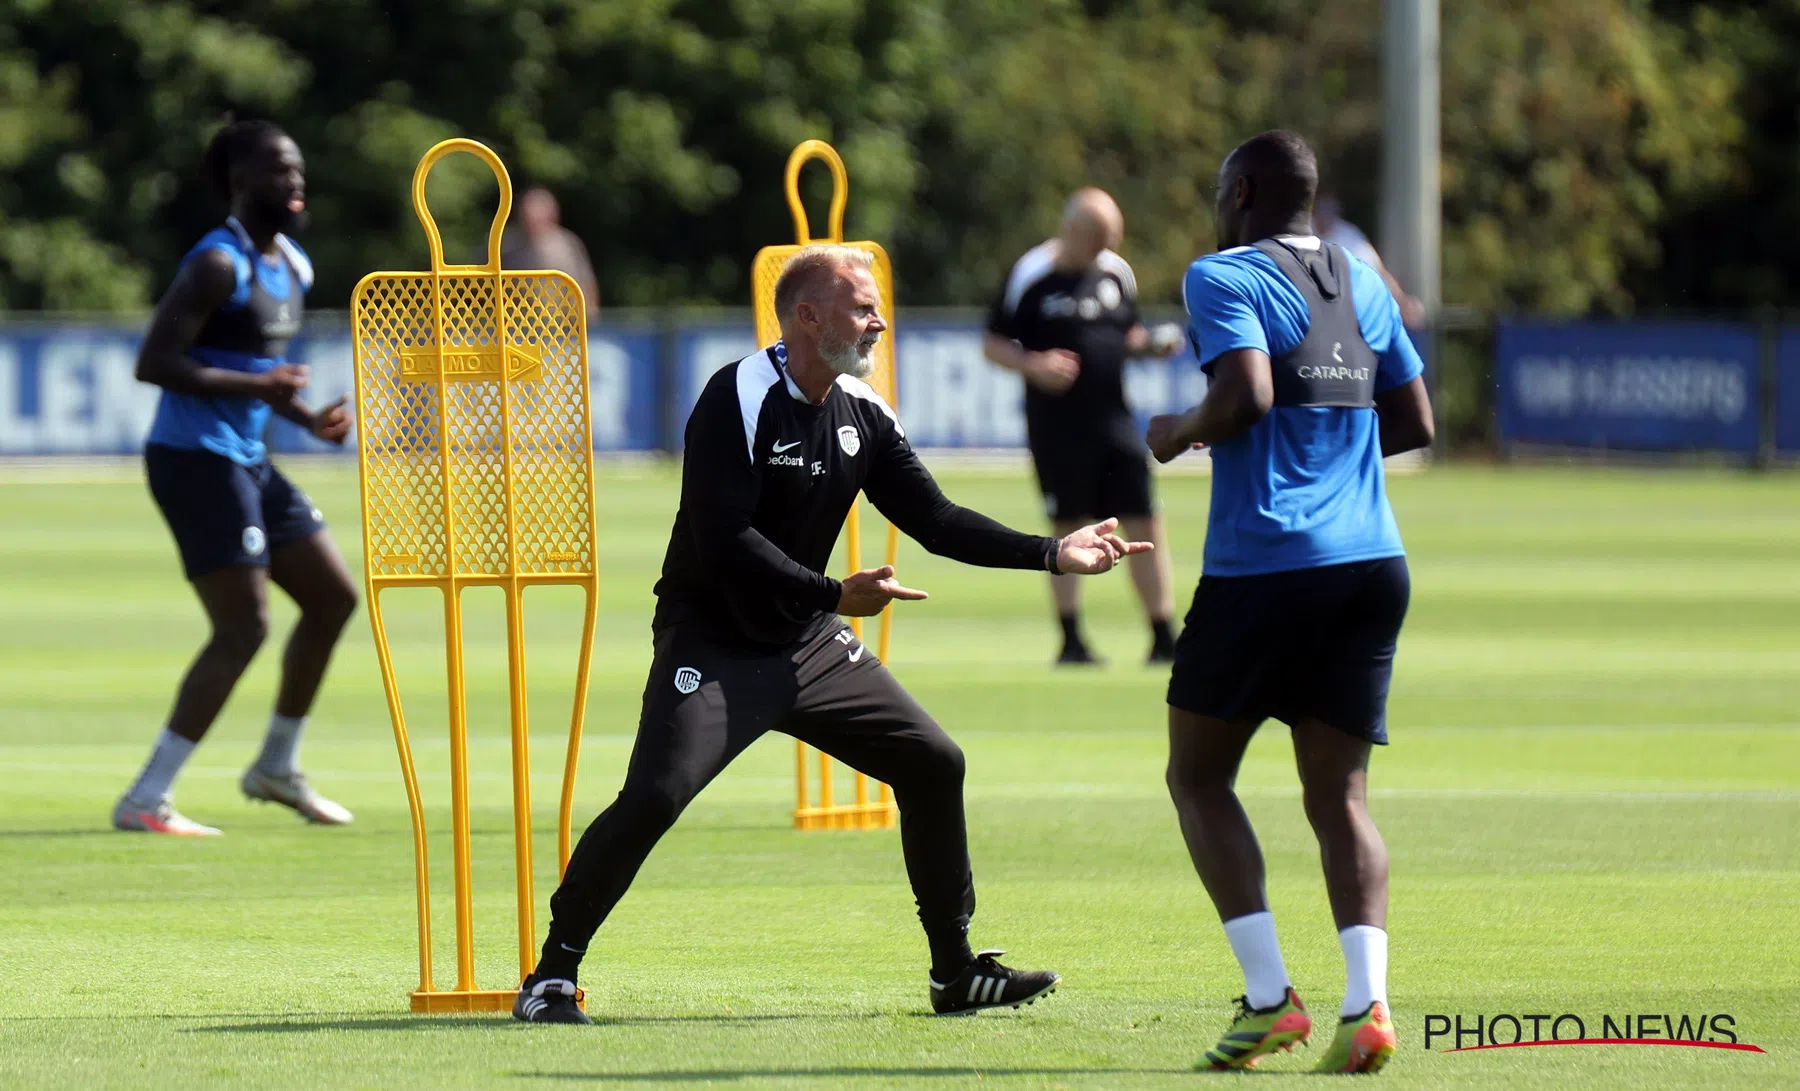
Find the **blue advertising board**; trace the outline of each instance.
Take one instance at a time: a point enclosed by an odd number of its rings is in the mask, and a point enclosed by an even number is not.
[[[123,454],[139,450],[156,410],[158,390],[134,379],[135,358],[142,331],[138,324],[20,324],[0,332],[0,454]],[[615,325],[591,332],[589,343],[591,399],[595,447],[600,450],[650,450],[660,445],[663,432],[660,336],[652,326]],[[349,332],[328,325],[310,329],[291,343],[289,359],[308,365],[312,373],[304,398],[315,406],[354,392]],[[276,420],[267,439],[275,451],[332,451],[288,422]]]
[[[134,379],[135,356],[142,328],[134,326],[96,324],[90,325],[31,325],[8,328],[0,337],[0,455],[74,453],[125,453],[139,449],[155,411],[158,392]]]
[[[1800,328],[1790,328],[1782,330],[1777,346],[1774,444],[1777,449],[1785,453],[1800,453]]]
[[[1581,322],[1556,324],[1523,322],[1502,324],[1496,340],[1497,413],[1501,435],[1506,442],[1645,450],[1718,450],[1752,454],[1760,442],[1759,331],[1753,325],[1703,322]]]

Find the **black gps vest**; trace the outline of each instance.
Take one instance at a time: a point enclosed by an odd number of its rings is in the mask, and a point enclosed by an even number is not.
[[[1303,250],[1276,239],[1264,239],[1254,244],[1291,281],[1309,305],[1310,321],[1305,338],[1289,352],[1270,357],[1276,406],[1373,407],[1377,359],[1363,337],[1351,290],[1350,259],[1340,246],[1321,241],[1318,250]]]

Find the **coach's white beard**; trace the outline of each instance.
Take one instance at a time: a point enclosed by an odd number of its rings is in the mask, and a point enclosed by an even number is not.
[[[873,351],[878,338],[868,340],[838,343],[822,340],[819,346],[820,355],[835,373],[861,379],[868,377],[874,369]]]

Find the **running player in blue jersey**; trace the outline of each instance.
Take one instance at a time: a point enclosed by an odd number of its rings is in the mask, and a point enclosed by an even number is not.
[[[1194,262],[1184,281],[1190,336],[1211,384],[1202,403],[1187,413],[1153,418],[1147,437],[1154,456],[1165,462],[1198,444],[1212,448],[1212,496],[1202,577],[1177,646],[1168,697],[1171,754],[1167,777],[1188,849],[1245,974],[1246,992],[1230,1030],[1202,1063],[1215,1068],[1242,1068],[1310,1036],[1311,1022],[1285,971],[1266,895],[1260,847],[1232,786],[1245,748],[1262,721],[1275,717],[1291,728],[1306,815],[1318,839],[1329,898],[1347,967],[1347,988],[1336,1036],[1319,1065],[1322,1071],[1375,1071],[1396,1047],[1386,996],[1388,855],[1365,805],[1371,746],[1386,743],[1385,707],[1397,639],[1408,604],[1409,580],[1402,544],[1385,492],[1382,457],[1429,445],[1434,427],[1419,358],[1404,330],[1396,302],[1376,270],[1314,234],[1311,211],[1318,180],[1315,156],[1300,136],[1280,131],[1258,135],[1231,152],[1221,170],[1217,215],[1220,251]]]
[[[305,216],[304,164],[295,142],[270,122],[232,123],[215,136],[204,154],[203,174],[230,206],[230,217],[193,247],[155,312],[138,357],[137,377],[163,389],[144,454],[150,490],[176,541],[184,570],[211,621],[211,634],[183,679],[167,721],[141,774],[114,808],[113,825],[122,830],[205,836],[220,832],[180,815],[172,806],[172,783],[268,634],[268,584],[271,580],[293,598],[302,613],[285,649],[278,695],[261,754],[240,781],[246,797],[284,804],[315,824],[346,824],[351,813],[312,790],[296,761],[301,730],[342,629],[356,607],[355,585],[312,502],[270,463],[262,437],[272,411],[330,442],[343,444],[351,425],[344,398],[316,411],[299,400],[308,369],[285,361],[286,344],[299,331],[304,294],[313,281],[310,261],[288,234]]]

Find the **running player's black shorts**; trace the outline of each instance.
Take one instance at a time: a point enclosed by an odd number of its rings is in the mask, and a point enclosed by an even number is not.
[[[312,536],[325,527],[323,516],[307,496],[267,460],[249,468],[213,452],[150,444],[144,450],[150,492],[174,535],[188,580],[234,565],[268,566],[271,550]]]
[[[1046,512],[1052,519],[1095,520],[1107,518],[1147,516],[1155,510],[1148,453],[1142,445],[1109,436],[1093,437],[1068,434],[1050,437],[1033,435],[1030,449]]]
[[[1179,640],[1166,702],[1177,709],[1233,722],[1274,718],[1290,725],[1311,717],[1375,744],[1387,743],[1385,709],[1396,646],[1409,601],[1410,576],[1403,556],[1245,577],[1202,576]]]

